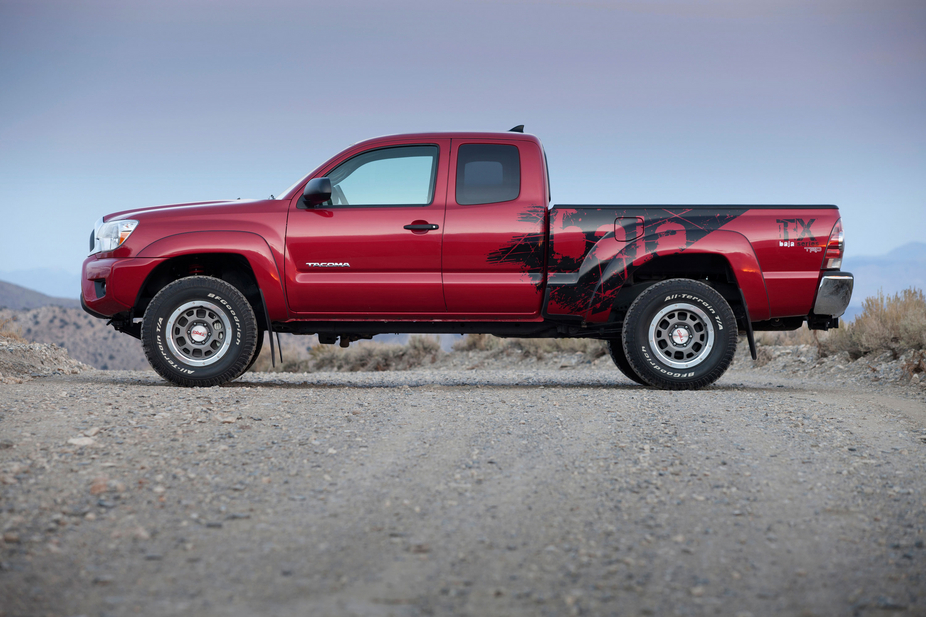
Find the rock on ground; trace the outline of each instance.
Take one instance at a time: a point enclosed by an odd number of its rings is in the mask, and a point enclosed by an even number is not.
[[[29,343],[0,338],[0,383],[19,383],[37,377],[59,374],[75,374],[92,368],[69,357],[67,350],[52,344]]]

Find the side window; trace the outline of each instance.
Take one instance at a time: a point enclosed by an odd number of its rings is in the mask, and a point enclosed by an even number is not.
[[[396,205],[427,205],[432,203],[434,196],[439,148],[433,145],[392,147],[365,152],[344,162],[328,174],[332,184],[332,198],[326,205],[373,206]]]
[[[456,200],[458,204],[467,205],[488,204],[515,200],[520,192],[520,164],[518,148],[512,145],[490,144],[464,144],[459,147],[457,157],[456,184]]]

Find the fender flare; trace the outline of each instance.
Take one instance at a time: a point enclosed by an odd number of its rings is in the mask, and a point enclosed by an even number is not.
[[[750,242],[743,234],[733,231],[721,230],[712,233],[697,241],[684,250],[684,254],[711,254],[723,256],[730,265],[737,284],[747,305],[749,317],[752,322],[770,319],[770,303],[763,273],[754,249]]]
[[[251,267],[258,285],[263,294],[271,320],[285,320],[289,318],[289,308],[286,300],[278,261],[268,242],[261,236],[253,232],[235,231],[196,231],[178,233],[158,240],[148,245],[138,253],[138,257],[158,258],[166,260],[179,257],[204,253],[217,254],[225,253],[243,256]]]

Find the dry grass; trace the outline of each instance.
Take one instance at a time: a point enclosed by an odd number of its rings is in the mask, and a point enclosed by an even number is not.
[[[434,364],[446,355],[435,337],[412,335],[405,345],[380,343],[373,341],[362,341],[347,348],[331,345],[318,345],[316,337],[297,337],[284,335],[282,342],[284,362],[280,363],[278,358],[275,368],[271,364],[269,343],[265,343],[261,353],[251,370],[260,372],[369,371],[407,370]],[[582,353],[591,361],[608,353],[604,342],[588,339],[504,339],[485,334],[470,334],[454,344],[453,349],[458,352],[475,351],[496,355],[517,356],[541,360],[554,355]]]
[[[922,290],[912,288],[893,295],[876,294],[863,300],[863,311],[853,321],[841,323],[840,328],[826,332],[809,330],[804,324],[799,330],[784,332],[756,332],[756,341],[758,346],[799,345],[815,345],[822,355],[832,355],[842,352],[848,353],[855,360],[869,354],[889,352],[896,358],[910,351],[926,352],[926,299]],[[909,372],[923,372],[926,368],[926,360],[916,360]]]
[[[22,343],[28,342],[22,337],[20,329],[15,323],[15,319],[11,317],[9,318],[0,318],[0,339]]]
[[[606,344],[602,341],[591,339],[563,338],[501,338],[486,334],[469,334],[452,346],[455,351],[487,351],[501,353],[507,355],[518,355],[542,360],[551,355],[583,353],[591,360],[597,359],[607,353]]]
[[[307,364],[311,364],[313,370],[332,371],[371,371],[406,370],[434,363],[443,352],[437,339],[426,336],[411,336],[405,345],[365,342],[345,349],[329,345],[320,345],[312,348],[311,357]]]
[[[780,346],[803,345],[811,345],[818,346],[821,333],[826,335],[819,331],[812,331],[804,324],[801,328],[791,331],[764,331],[755,333],[755,339],[757,346]]]
[[[406,370],[435,363],[443,352],[437,339],[426,336],[411,336],[405,345],[380,343],[373,341],[363,341],[355,344],[348,348],[342,348],[338,346],[317,344],[315,337],[303,344],[284,340],[283,347],[284,362],[271,367],[269,352],[269,343],[265,343],[264,348],[252,370],[257,371],[290,372],[339,371],[351,372],[365,371]]]
[[[266,339],[258,357],[251,370],[257,372],[295,372],[295,370],[287,370],[287,367],[293,366],[310,358],[311,348],[318,344],[316,336],[300,336],[284,334],[280,336],[280,346],[275,347],[276,355],[275,367],[271,359],[271,349],[270,342]],[[280,352],[282,346],[282,352],[283,362],[280,361]]]
[[[560,338],[550,339],[546,338],[532,339],[514,338],[505,342],[507,346],[519,350],[523,356],[532,357],[538,360],[544,360],[548,355],[571,354],[581,353],[585,355],[591,360],[597,359],[607,353],[606,343],[600,340],[583,338]]]
[[[468,334],[453,344],[453,351],[493,351],[499,349],[504,346],[504,339],[488,334]]]
[[[881,292],[864,300],[862,313],[858,315],[854,321],[839,329],[831,332],[825,339],[821,338],[820,348],[823,353],[828,354],[846,352],[853,358],[858,358],[868,354],[889,351],[896,358],[909,351],[919,351],[926,350],[926,299],[922,290],[911,288],[896,294],[886,296]]]

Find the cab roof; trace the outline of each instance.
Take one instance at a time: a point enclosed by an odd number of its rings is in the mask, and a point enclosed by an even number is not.
[[[439,139],[485,140],[526,141],[539,142],[538,138],[531,134],[510,131],[502,132],[470,132],[460,131],[458,132],[430,132],[384,135],[368,139],[355,143],[351,147],[368,144],[372,145],[380,142],[397,140],[419,140],[423,141]]]

